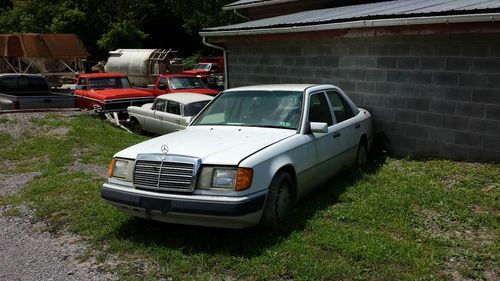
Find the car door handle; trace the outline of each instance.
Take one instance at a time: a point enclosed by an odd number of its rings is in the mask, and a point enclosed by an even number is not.
[[[361,125],[359,123],[355,125],[355,127],[356,129],[361,127]]]
[[[336,138],[341,136],[340,132],[337,132],[333,134],[333,138]]]

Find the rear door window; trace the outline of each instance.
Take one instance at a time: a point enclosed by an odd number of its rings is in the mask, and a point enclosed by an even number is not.
[[[167,106],[166,112],[169,113],[177,115],[180,115],[180,104],[176,102],[172,101],[168,101]]]
[[[351,118],[354,117],[354,113],[349,105],[342,96],[338,92],[334,91],[327,91],[327,95],[330,101],[331,106],[337,121],[337,123],[339,123]]]

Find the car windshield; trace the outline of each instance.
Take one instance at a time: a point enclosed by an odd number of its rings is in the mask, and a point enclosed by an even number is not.
[[[183,89],[206,88],[207,86],[203,83],[201,79],[197,77],[172,77],[174,78],[169,78],[169,82],[170,86],[173,90],[182,89]]]
[[[102,77],[100,78],[90,78],[89,81],[89,89],[116,89],[131,88],[130,82],[129,81],[127,77]]]
[[[195,102],[191,103],[184,106],[184,116],[195,116],[211,101],[209,100],[205,100],[207,101],[203,101]]]
[[[196,64],[196,67],[195,65],[194,69],[199,70],[204,70],[209,71],[211,67],[211,64],[207,63],[198,63],[200,64]]]
[[[263,127],[272,127],[292,129],[296,129],[299,125],[302,108],[302,102],[303,94],[299,91],[240,91],[236,92],[228,92],[224,93],[211,103],[201,114],[193,125],[223,125],[240,126]]]

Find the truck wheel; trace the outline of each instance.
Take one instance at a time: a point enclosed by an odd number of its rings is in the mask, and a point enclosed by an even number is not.
[[[366,166],[368,161],[367,158],[367,145],[365,140],[363,139],[361,139],[359,144],[356,158],[356,167],[361,168],[367,167]]]
[[[276,229],[280,224],[289,211],[292,206],[293,202],[293,191],[294,183],[292,177],[288,173],[284,172],[278,172],[274,177],[270,185],[264,210],[261,220],[261,223],[264,227],[272,229]]]
[[[145,131],[143,129],[138,120],[134,119],[132,119],[131,122],[131,128],[132,132],[139,134],[144,134]]]

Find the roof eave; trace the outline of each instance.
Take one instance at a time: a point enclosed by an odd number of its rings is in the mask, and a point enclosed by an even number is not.
[[[408,26],[414,25],[437,24],[462,23],[495,22],[500,20],[500,13],[486,13],[482,14],[471,14],[459,15],[437,16],[421,17],[399,18],[384,19],[364,20],[346,22],[323,24],[316,24],[300,26],[260,28],[255,29],[235,30],[209,31],[202,31],[199,33],[201,37],[214,37],[233,36],[256,35],[276,34],[320,31],[350,29],[360,28],[381,27]]]
[[[235,10],[249,8],[259,7],[277,4],[289,2],[294,2],[298,0],[268,0],[270,1],[260,2],[256,2],[247,4],[243,4],[231,6],[232,5],[227,5],[222,8],[222,10],[228,11],[229,10]]]

